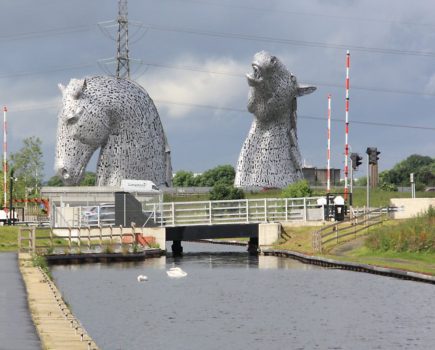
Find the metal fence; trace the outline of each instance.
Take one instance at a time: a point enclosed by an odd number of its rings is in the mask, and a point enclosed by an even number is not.
[[[154,213],[154,221],[162,226],[183,226],[206,225],[232,224],[270,222],[323,220],[323,207],[317,204],[318,197],[311,197],[309,198],[276,198],[254,199],[210,201],[182,202],[176,202],[145,205],[145,211]]]
[[[378,209],[373,209],[352,217],[348,220],[338,222],[325,226],[321,229],[313,233],[312,242],[313,250],[320,253],[326,251],[347,238],[353,236],[353,238],[362,233],[366,234],[368,229],[373,226],[381,224],[390,218],[391,208],[376,208]]]
[[[209,201],[142,203],[142,209],[148,223],[160,226],[185,226],[251,223],[291,221],[318,221],[323,220],[324,208],[316,203],[319,197],[309,197],[307,198],[275,198]],[[52,208],[52,227],[75,227],[98,226],[109,226],[115,224],[114,205],[107,205],[88,207],[56,207]]]
[[[133,225],[132,227],[97,227],[68,228],[62,229],[67,232],[55,232],[53,228],[36,233],[36,227],[20,227],[18,233],[18,248],[19,252],[37,253],[41,252],[45,253],[68,254],[82,252],[83,249],[89,252],[93,251],[106,252],[118,250],[133,250],[135,245],[140,244],[150,247],[155,244],[155,240],[150,237],[144,238],[144,232],[142,228],[137,228]]]

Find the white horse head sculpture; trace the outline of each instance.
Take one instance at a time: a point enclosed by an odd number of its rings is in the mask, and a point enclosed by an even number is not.
[[[172,174],[169,146],[156,108],[152,100],[144,89],[136,83],[128,80],[102,76],[96,76],[83,79],[72,79],[67,87],[59,85],[63,95],[63,107],[58,119],[57,143],[56,148],[55,171],[67,185],[74,185],[80,182],[87,164],[93,153],[100,147],[100,152],[97,167],[97,185],[101,186],[105,185],[114,186],[119,185],[122,179],[150,180],[161,186],[170,186]]]

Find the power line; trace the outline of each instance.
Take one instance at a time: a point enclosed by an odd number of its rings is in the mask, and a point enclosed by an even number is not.
[[[222,75],[236,77],[245,77],[245,74],[242,74],[234,72],[229,72],[215,71],[203,69],[198,67],[186,66],[177,66],[162,64],[160,63],[142,62],[144,65],[152,67],[170,69],[191,71],[204,73],[211,74]],[[373,87],[367,87],[355,85],[352,85],[352,89],[359,90],[371,91],[376,92],[393,93],[414,95],[427,96],[435,96],[435,93],[420,92],[413,90],[406,90],[385,88]],[[307,84],[311,85],[331,87],[343,89],[344,85],[343,84],[322,82],[300,82],[303,84]]]
[[[157,103],[177,105],[188,107],[202,108],[207,109],[220,110],[232,112],[240,112],[245,113],[248,111],[244,109],[233,108],[229,107],[224,107],[198,104],[184,103],[165,100],[160,100],[153,100]],[[352,121],[352,124],[357,124],[379,126],[400,128],[417,129],[435,131],[435,127],[430,127],[413,125],[409,125],[389,123],[385,123],[362,121]],[[325,121],[325,117],[314,116],[304,115],[298,115],[298,118],[304,119],[308,119]],[[331,118],[331,121],[337,122],[344,123],[344,119]]]
[[[56,67],[48,69],[36,71],[24,71],[0,75],[0,79],[16,78],[49,73],[86,68],[94,67],[95,65],[91,63],[80,63],[82,64]],[[244,78],[245,74],[234,72],[227,72],[203,69],[204,68],[189,66],[176,66],[159,63],[147,62],[141,62],[141,64],[151,67],[168,69],[190,71],[211,74],[228,76],[240,78]],[[351,89],[373,92],[392,93],[421,96],[435,96],[435,93],[421,92],[413,90],[406,90],[386,88],[373,87],[353,85]],[[311,81],[309,82],[301,82],[302,84],[306,84],[318,86],[331,87],[342,89],[344,88],[343,84],[326,82],[321,82]],[[110,59],[110,63],[114,60]]]
[[[426,57],[435,57],[435,52],[427,51],[421,51],[385,48],[369,47],[343,44],[339,44],[320,42],[290,39],[279,38],[263,36],[258,36],[247,34],[218,32],[182,27],[154,25],[144,25],[151,30],[159,31],[174,32],[197,35],[214,37],[238,39],[252,41],[256,41],[306,47],[314,47],[338,49],[343,50],[348,50],[384,54],[413,56]]]
[[[55,67],[50,69],[35,71],[25,71],[1,75],[0,74],[0,79],[15,78],[24,77],[34,75],[80,69],[94,67],[95,65],[91,63],[82,63],[80,64],[67,66]],[[228,72],[209,70],[191,66],[176,66],[158,63],[148,62],[141,62],[143,65],[151,67],[169,69],[190,71],[211,74],[228,76],[240,78],[244,78],[245,74],[234,72]],[[373,87],[353,85],[351,89],[373,92],[392,93],[421,96],[435,96],[435,93],[420,92],[413,90],[406,90],[386,88]],[[342,89],[344,88],[343,84],[324,82],[309,81],[311,82],[301,82],[302,84],[306,84],[318,86],[331,87]]]
[[[235,39],[273,43],[305,47],[322,48],[328,48],[344,50],[348,50],[383,54],[400,55],[424,57],[435,57],[435,52],[429,51],[408,50],[400,49],[375,47],[371,47],[343,44],[310,41],[280,38],[264,36],[259,36],[247,34],[218,32],[191,28],[165,26],[149,24],[150,25],[142,25],[145,29],[149,29],[157,31],[176,32],[187,34]],[[77,32],[88,31],[96,27],[94,25],[83,25],[71,27],[56,28],[39,31],[21,33],[17,34],[0,36],[0,41],[24,39],[54,35],[65,34]]]
[[[292,11],[283,9],[274,9],[270,7],[266,8],[262,8],[243,5],[226,4],[219,2],[219,3],[201,0],[168,0],[166,1],[187,2],[198,4],[209,5],[220,7],[239,9],[259,12],[263,13],[265,12],[294,15],[311,17],[315,17],[335,19],[354,22],[354,21],[382,23],[399,24],[418,26],[435,26],[435,23],[414,22],[406,21],[392,20],[376,18],[370,18],[347,16],[341,16],[317,13],[296,11]]]
[[[155,102],[159,104],[165,104],[182,106],[192,108],[208,109],[225,111],[230,112],[247,113],[246,109],[208,105],[188,103],[172,101],[166,100],[154,99]],[[352,124],[370,125],[374,126],[389,127],[399,128],[416,129],[422,130],[435,131],[435,127],[421,126],[415,125],[411,125],[388,123],[374,122],[353,120]],[[31,106],[32,105],[22,107],[13,105],[9,108],[10,112],[15,113],[34,111],[39,110],[56,109],[60,108],[58,104],[48,104],[44,106],[39,105]],[[298,118],[303,119],[319,120],[323,122],[325,121],[325,117],[305,115],[298,115]],[[331,121],[343,123],[345,119],[331,118]]]
[[[55,72],[56,72],[79,69],[92,67],[96,65],[89,63],[85,63],[81,64],[73,65],[57,67],[36,71],[26,71],[18,72],[7,74],[0,75],[0,79],[13,78],[29,76]]]
[[[94,25],[82,25],[78,26],[74,26],[48,29],[38,31],[26,32],[9,35],[0,35],[0,41],[12,41],[24,39],[30,39],[38,37],[43,37],[55,35],[67,34],[81,32],[88,31],[96,27]]]

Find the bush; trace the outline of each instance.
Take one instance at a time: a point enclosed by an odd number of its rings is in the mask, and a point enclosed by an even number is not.
[[[366,239],[365,244],[370,250],[377,251],[411,252],[422,253],[435,253],[435,210],[431,205],[428,210],[424,215],[401,222],[397,225],[380,227]]]
[[[210,200],[229,200],[244,199],[245,197],[243,190],[221,183],[217,183],[217,184],[213,186],[212,190],[210,192]]]
[[[387,183],[384,183],[380,184],[379,188],[384,191],[389,192],[397,192],[398,190],[397,186],[395,184]]]
[[[295,183],[289,185],[285,188],[283,190],[281,196],[284,198],[293,198],[304,197],[308,197],[312,195],[312,191],[309,185],[307,180],[302,180]]]
[[[198,177],[197,186],[212,187],[219,183],[224,184],[228,186],[232,186],[234,182],[235,176],[235,170],[233,166],[229,165],[222,165],[208,170]]]

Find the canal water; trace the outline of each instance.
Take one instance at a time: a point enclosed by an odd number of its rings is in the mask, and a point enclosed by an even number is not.
[[[52,267],[53,276],[69,305],[101,349],[172,349],[181,350],[204,349],[307,349],[349,349],[356,350],[379,349],[408,349],[433,350],[435,342],[435,289],[432,285],[361,273],[315,267],[284,258],[270,257],[249,257],[243,247],[223,246],[192,243],[183,243],[185,253],[182,258],[163,257],[138,263],[95,264]],[[170,279],[165,270],[177,265],[189,274],[184,278]],[[136,282],[140,273],[149,277],[147,282]]]

